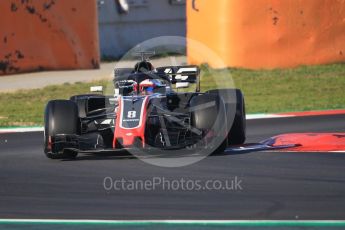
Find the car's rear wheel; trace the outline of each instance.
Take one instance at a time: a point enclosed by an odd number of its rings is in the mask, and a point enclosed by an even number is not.
[[[58,135],[76,135],[78,131],[78,125],[79,121],[78,116],[78,108],[75,102],[68,100],[52,100],[46,105],[44,121],[44,151],[47,157],[52,159],[63,158],[73,158],[77,156],[78,152],[70,150],[65,150],[63,145],[55,145],[53,139]]]

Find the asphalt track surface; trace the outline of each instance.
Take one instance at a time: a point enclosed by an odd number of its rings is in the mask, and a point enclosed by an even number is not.
[[[105,219],[121,220],[140,219],[281,219],[285,220],[306,219],[345,219],[345,153],[310,153],[253,151],[239,154],[229,153],[209,157],[195,164],[178,168],[166,168],[149,165],[138,159],[119,156],[115,154],[82,154],[75,160],[51,160],[45,157],[42,151],[43,132],[0,134],[0,218]],[[247,142],[254,143],[278,134],[296,132],[345,132],[345,115],[334,115],[332,116],[321,116],[251,120],[247,122],[248,130]],[[131,191],[105,191],[103,183],[105,177],[116,179],[125,178],[129,180],[150,180],[154,177],[163,177],[169,180],[178,180],[182,178],[193,180],[227,180],[237,178],[241,180],[242,189],[232,190],[208,190],[196,191],[155,189],[150,191],[139,190]]]

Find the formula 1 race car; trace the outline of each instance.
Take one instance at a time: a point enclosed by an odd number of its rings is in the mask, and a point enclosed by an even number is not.
[[[154,150],[169,154],[186,150],[207,149],[211,152],[222,152],[229,145],[235,145],[244,143],[246,126],[244,97],[239,89],[216,89],[200,93],[200,69],[196,66],[169,66],[156,68],[144,58],[132,68],[119,68],[114,70],[113,89],[114,95],[104,95],[96,92],[103,91],[102,87],[91,87],[92,94],[75,95],[68,100],[51,100],[46,104],[44,119],[44,152],[48,158],[75,158],[79,152],[93,152],[123,149],[127,150],[134,149],[149,151]],[[194,92],[185,92],[192,85],[196,86]]]

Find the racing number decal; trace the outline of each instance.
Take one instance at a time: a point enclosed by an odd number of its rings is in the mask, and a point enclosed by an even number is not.
[[[143,114],[143,110],[144,110],[146,105],[145,103],[146,99],[144,97],[138,98],[134,100],[130,97],[123,97],[121,101],[121,108],[120,127],[126,129],[131,129],[138,128],[141,124],[143,119],[146,119],[140,116],[144,115]]]
[[[127,118],[135,118],[136,116],[136,111],[128,111],[127,116]]]

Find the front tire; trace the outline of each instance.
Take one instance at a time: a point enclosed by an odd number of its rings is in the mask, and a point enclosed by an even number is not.
[[[197,96],[193,97],[190,103],[191,108],[200,108],[193,112],[192,113],[192,126],[200,130],[203,130],[207,132],[206,136],[202,137],[207,139],[208,134],[212,136],[212,140],[214,147],[212,154],[223,153],[227,146],[227,133],[226,126],[227,122],[225,105],[221,97],[217,95],[207,94]]]
[[[76,135],[78,131],[78,125],[79,121],[78,116],[78,108],[75,102],[68,100],[53,100],[48,102],[46,106],[44,120],[44,152],[48,158],[54,159],[69,158],[73,158],[77,156],[78,152],[68,150],[64,150],[63,146],[59,145],[55,145],[53,140],[56,135],[61,134],[72,135]]]
[[[236,101],[237,99],[236,108],[236,112],[234,121],[229,133],[228,138],[228,143],[231,145],[239,145],[244,143],[246,139],[246,117],[245,104],[244,97],[241,91],[237,89],[236,90]]]
[[[214,90],[207,91],[207,93],[219,95],[221,97],[222,97],[225,103],[227,117],[228,123],[227,130],[228,128],[228,145],[239,145],[244,143],[246,139],[246,120],[245,103],[243,94],[240,89],[216,89]]]

